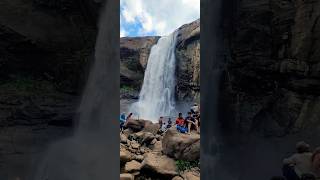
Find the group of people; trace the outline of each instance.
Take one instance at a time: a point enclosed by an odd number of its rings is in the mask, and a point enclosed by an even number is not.
[[[199,107],[197,103],[194,103],[189,112],[188,112],[186,117],[184,119],[182,113],[179,113],[177,118],[175,122],[176,128],[180,133],[186,133],[190,134],[191,130],[195,130],[198,133],[200,133],[200,105]],[[170,116],[166,121],[164,117],[160,117],[159,120],[160,129],[159,130],[160,132],[164,132],[168,129],[172,127],[174,124],[171,119]],[[130,113],[127,117],[124,112],[120,114],[120,131],[122,132],[131,118],[132,118],[133,113]]]
[[[190,134],[191,130],[195,129],[197,133],[200,133],[200,107],[196,104],[198,103],[194,103],[194,104],[190,109],[190,110],[185,118],[183,118],[182,113],[179,113],[177,118],[175,122],[176,128],[180,133],[186,133]],[[167,129],[171,127],[172,127],[172,122],[170,117],[167,122],[164,122],[164,117],[160,117],[159,121],[160,127],[160,131],[164,132]]]
[[[283,162],[283,170],[282,168],[283,175],[286,179],[287,180],[313,180],[320,179],[320,147],[316,148],[312,153],[310,146],[310,145],[302,141],[296,144],[296,153],[289,157],[284,159]]]

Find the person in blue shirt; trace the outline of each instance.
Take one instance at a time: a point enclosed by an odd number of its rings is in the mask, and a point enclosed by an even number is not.
[[[120,131],[122,132],[123,131],[124,125],[126,121],[126,114],[123,112],[120,116]]]

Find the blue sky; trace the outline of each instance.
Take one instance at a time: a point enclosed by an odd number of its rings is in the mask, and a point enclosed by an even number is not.
[[[137,36],[146,36],[157,35],[161,36],[170,34],[176,29],[182,25],[193,21],[200,18],[200,0],[120,0],[120,37],[124,37],[128,36],[132,37]]]

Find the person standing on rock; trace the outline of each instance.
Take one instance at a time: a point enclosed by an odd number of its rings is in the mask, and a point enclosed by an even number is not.
[[[181,133],[187,133],[187,130],[185,121],[182,116],[182,113],[179,113],[178,118],[176,120],[176,126],[177,130]]]
[[[193,103],[195,104],[191,107],[191,110],[190,110],[192,114],[200,113],[199,112],[199,107],[197,103]]]
[[[168,122],[167,126],[167,129],[171,128],[172,124],[171,118],[169,116],[168,120],[167,124]]]
[[[130,121],[133,114],[134,113],[130,113],[127,117],[124,125],[126,127],[129,121]]]
[[[161,128],[163,124],[163,117],[161,116],[158,121],[160,129],[161,129]]]
[[[195,128],[197,132],[199,132],[198,128],[198,124],[196,119],[192,117],[192,112],[188,112],[188,115],[185,119],[187,123],[188,131],[189,135],[191,132],[191,126],[193,125]]]
[[[312,173],[312,167],[311,160],[312,154],[310,151],[310,145],[302,141],[296,144],[296,148],[297,152],[290,157],[283,160],[283,174],[286,178],[288,180],[300,180],[303,174],[308,174]]]
[[[124,126],[124,125],[126,121],[126,115],[124,111],[120,116],[120,130],[122,133]]]

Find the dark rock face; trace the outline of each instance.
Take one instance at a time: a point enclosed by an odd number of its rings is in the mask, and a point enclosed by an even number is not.
[[[318,49],[320,44],[319,39],[320,33],[319,16],[320,2],[311,0],[307,1],[299,0],[295,1],[259,0],[249,0],[245,1],[237,1],[236,12],[225,24],[226,32],[225,36],[227,49],[231,53],[226,55],[226,65],[222,81],[221,97],[222,107],[228,111],[221,112],[228,115],[222,123],[226,128],[238,130],[242,132],[257,132],[267,135],[281,135],[308,128],[318,126],[320,122],[320,113],[319,89],[320,85],[319,66],[319,52],[315,50]]]
[[[179,100],[183,100],[187,99],[200,101],[200,21],[199,19],[189,24],[187,24],[179,28],[179,32],[177,42],[176,52],[177,66],[177,77],[178,81],[177,88],[177,95]]]
[[[96,27],[96,21],[99,10],[98,4],[90,0],[76,1],[54,0],[37,0],[31,1],[16,0],[1,2],[0,13],[0,89],[1,93],[0,104],[0,126],[49,124],[70,126],[75,112],[78,96],[85,81],[86,75],[86,66],[91,58],[95,41]]]
[[[184,25],[178,29],[176,52],[177,69],[176,71],[178,82],[176,89],[176,95],[179,100],[183,100],[187,99],[192,100],[199,100],[200,96],[200,25],[200,19],[193,22],[185,25]],[[160,37],[126,37],[120,39],[120,68],[121,86],[129,86],[140,89],[142,85],[144,74],[151,48],[155,44]]]
[[[155,44],[156,44],[159,37],[135,37],[131,38],[129,37],[125,37],[120,39],[120,75],[121,85],[124,86],[138,87],[139,89],[142,84],[144,71],[146,67],[151,48]]]
[[[0,140],[1,149],[0,156],[0,179],[14,179],[19,178],[26,179],[30,175],[29,168],[34,167],[40,155],[49,143],[70,135],[73,127],[73,120],[76,115],[76,111],[82,88],[85,83],[87,66],[92,59],[96,35],[96,23],[100,5],[92,0],[27,0],[5,0],[0,2],[0,129],[1,133]]]

